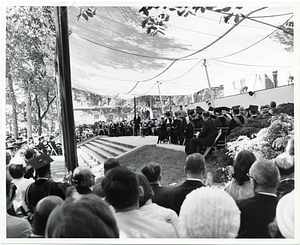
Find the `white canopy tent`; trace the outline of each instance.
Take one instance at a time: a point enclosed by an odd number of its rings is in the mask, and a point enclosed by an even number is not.
[[[159,90],[162,95],[183,95],[192,94],[208,86],[205,70],[203,63],[205,58],[211,86],[227,85],[232,86],[232,82],[247,78],[246,82],[252,90],[257,75],[272,72],[277,70],[280,78],[279,85],[287,84],[287,74],[293,74],[294,64],[293,53],[285,50],[287,46],[270,37],[274,32],[283,32],[275,28],[289,20],[293,21],[293,15],[297,8],[290,2],[278,2],[269,2],[265,5],[260,5],[258,1],[251,4],[242,3],[243,8],[233,10],[246,15],[265,6],[267,7],[248,16],[268,24],[264,24],[247,19],[238,24],[234,24],[233,19],[226,24],[222,19],[222,14],[210,11],[203,13],[199,12],[194,16],[180,17],[174,12],[170,12],[170,20],[166,22],[167,28],[164,35],[158,34],[151,38],[142,27],[143,16],[139,12],[140,6],[93,6],[97,8],[95,17],[87,19],[77,17],[82,6],[72,6],[68,8],[69,32],[72,85],[75,88],[103,95],[118,96],[122,98],[129,98],[142,95],[159,95]],[[163,11],[162,8],[152,12],[159,11]]]

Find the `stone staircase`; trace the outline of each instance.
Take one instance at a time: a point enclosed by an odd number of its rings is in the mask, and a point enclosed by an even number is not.
[[[118,142],[114,141],[110,138],[106,136],[96,136],[84,142],[80,142],[77,146],[78,166],[88,166],[92,168],[94,172],[103,172],[103,163],[109,158],[116,158],[122,155],[136,147],[132,145]]]

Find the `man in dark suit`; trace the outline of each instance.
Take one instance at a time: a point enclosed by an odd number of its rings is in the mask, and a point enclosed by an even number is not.
[[[170,197],[171,209],[173,209],[179,216],[181,206],[187,194],[188,194],[192,191],[205,185],[203,183],[201,180],[203,177],[204,172],[205,174],[205,160],[203,156],[199,153],[195,153],[187,156],[185,163],[184,171],[185,171],[187,178],[183,183],[173,188],[170,193]]]
[[[190,141],[190,148],[188,154],[191,154],[197,152],[197,146],[199,146],[201,151],[202,146],[211,146],[213,143],[218,133],[218,129],[216,124],[214,120],[210,117],[210,113],[207,111],[203,111],[202,114],[203,121],[201,130],[199,136],[196,138],[192,138]]]
[[[258,160],[250,167],[249,173],[250,183],[254,191],[255,195],[254,197],[237,201],[237,204],[241,212],[241,221],[240,228],[238,234],[238,238],[270,238],[268,230],[268,226],[275,218],[277,202],[276,191],[280,178],[280,174],[278,169],[274,162],[269,160],[265,160]]]
[[[141,169],[141,173],[145,175],[149,182],[151,186],[154,193],[153,197],[152,198],[152,202],[157,204],[166,208],[170,208],[169,194],[170,192],[174,187],[175,186],[161,186],[159,182],[160,182],[161,178],[161,173],[162,169],[160,164],[155,162],[149,162]]]

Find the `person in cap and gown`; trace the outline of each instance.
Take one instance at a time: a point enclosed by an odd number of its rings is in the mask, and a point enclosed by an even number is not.
[[[249,117],[252,118],[256,118],[258,115],[258,106],[256,105],[250,105],[248,109],[247,107]]]
[[[237,106],[233,106],[232,109],[232,116],[233,116],[230,122],[228,128],[229,126],[227,133],[227,135],[229,135],[233,129],[240,126],[245,123],[245,120],[243,116],[241,115],[240,114],[240,107],[239,105]]]
[[[230,120],[228,116],[224,116],[223,112],[225,109],[225,107],[218,107],[214,108],[214,111],[216,116],[215,121],[217,125],[217,127],[227,127],[229,125],[230,121]]]
[[[188,110],[188,120],[185,131],[184,130],[185,143],[184,141],[185,149],[186,154],[188,154],[190,146],[190,141],[194,136],[194,132],[195,126],[193,120],[195,119],[196,113],[195,115],[195,110],[191,109],[193,110]]]
[[[36,173],[36,178],[35,182],[29,185],[26,190],[25,195],[25,203],[26,203],[30,213],[32,214],[35,212],[35,208],[38,202],[43,198],[50,195],[60,196],[64,201],[65,197],[66,189],[70,184],[60,182],[56,182],[51,179],[50,164],[53,160],[49,155],[43,154],[29,161],[29,164],[35,169]]]
[[[199,146],[201,152],[203,146],[208,146],[212,145],[214,141],[218,134],[218,129],[214,119],[210,118],[210,113],[207,111],[202,112],[202,113],[203,122],[201,130],[197,138],[192,138],[190,141],[190,146],[189,150],[187,154],[191,154],[197,152],[197,146]]]

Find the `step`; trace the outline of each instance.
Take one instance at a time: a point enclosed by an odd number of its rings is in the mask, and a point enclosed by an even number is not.
[[[107,158],[104,157],[93,150],[92,150],[88,147],[84,146],[86,145],[81,145],[80,148],[86,153],[87,153],[92,160],[100,163],[104,163]]]
[[[133,148],[135,148],[136,147],[131,145],[125,144],[121,144],[118,142],[113,141],[106,139],[97,139],[92,142],[94,142],[98,144],[104,145],[109,147],[115,149],[121,153],[121,154],[130,150]]]
[[[111,140],[109,137],[104,137],[106,138],[99,138],[96,140],[107,142],[105,143],[110,143],[115,145],[122,146],[126,148],[128,148],[128,150],[131,149],[135,148],[136,146],[124,143]]]
[[[115,156],[117,156],[121,154],[122,154],[127,151],[122,148],[123,149],[116,147],[114,147],[111,143],[110,145],[106,144],[101,143],[103,142],[96,141],[92,141],[87,144],[90,145],[91,145],[98,148],[99,149],[107,152]]]
[[[107,151],[106,149],[99,148],[99,147],[94,145],[90,143],[86,144],[83,145],[96,153],[96,154],[100,155],[104,158],[106,159],[110,158],[114,158],[119,154],[114,153],[111,149],[111,151]]]

